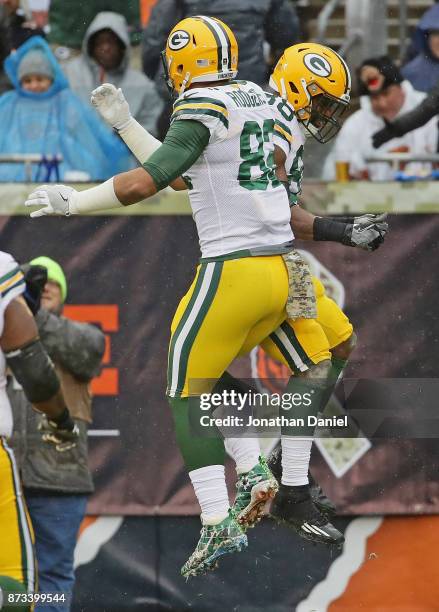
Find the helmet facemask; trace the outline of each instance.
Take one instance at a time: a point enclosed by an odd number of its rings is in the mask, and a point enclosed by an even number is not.
[[[327,93],[314,83],[310,83],[305,87],[309,95],[310,104],[296,113],[299,120],[310,134],[319,142],[323,144],[328,142],[338,133],[341,128],[341,124],[339,120],[349,106],[349,95],[346,100],[342,100]]]

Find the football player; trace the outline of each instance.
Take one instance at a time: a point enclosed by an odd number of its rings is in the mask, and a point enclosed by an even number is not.
[[[8,445],[7,439],[12,435],[12,413],[6,390],[6,366],[10,369],[22,387],[28,399],[38,411],[44,412],[47,416],[47,428],[43,437],[47,443],[74,445],[79,433],[67,409],[53,365],[39,339],[35,321],[23,297],[25,282],[23,274],[13,257],[0,250],[0,485],[0,609],[31,610],[31,600],[25,598],[36,591],[36,568],[34,556],[34,540],[32,528],[22,493],[18,470],[12,449]],[[14,604],[9,608],[11,596]]]
[[[285,50],[271,76],[270,85],[274,92],[269,99],[276,112],[275,136],[277,173],[288,191],[291,207],[291,222],[295,237],[307,240],[335,241],[345,245],[375,251],[383,241],[387,228],[384,215],[365,215],[355,218],[339,217],[334,219],[312,215],[298,205],[303,173],[304,131],[321,143],[325,143],[335,136],[341,127],[340,118],[349,104],[350,82],[349,70],[341,57],[329,47],[313,43],[300,43]],[[336,510],[318,485],[310,479],[309,466],[312,437],[291,440],[288,450],[295,457],[294,470],[282,470],[282,456],[286,445],[282,444],[269,458],[268,466],[281,484],[271,508],[271,515],[279,522],[288,523],[305,539],[329,545],[342,543],[343,537],[326,518]],[[332,299],[327,296],[320,279],[313,277],[318,322],[325,332],[331,353],[331,366],[327,374],[327,387],[320,406],[325,407],[355,345],[356,337],[349,319]],[[252,526],[260,517],[265,500],[253,493],[253,487],[262,477],[258,463],[259,445],[255,438],[226,438],[226,447],[236,462],[238,474],[237,495],[233,509],[244,527]],[[291,342],[307,364],[312,360],[308,345],[298,343],[293,333],[298,323],[287,326],[285,321],[263,348],[275,359],[293,367],[288,361],[287,341]],[[228,386],[243,389],[243,381],[235,381],[226,373]]]
[[[304,137],[295,116],[300,118],[308,131],[321,142],[325,142],[335,135],[339,128],[339,118],[349,101],[350,77],[344,61],[329,48],[311,43],[302,43],[286,50],[272,75],[272,88],[284,95],[272,94],[267,97],[275,115],[274,137],[277,172],[288,191],[292,210],[292,227],[297,237],[314,240],[334,240],[346,245],[371,250],[378,248],[386,231],[386,223],[373,215],[349,219],[328,219],[311,215],[296,205],[302,182]],[[288,488],[282,487],[272,510],[273,515],[295,527],[300,535],[315,541],[332,544],[342,542],[342,535],[329,524],[324,514],[335,509],[317,485],[311,490],[318,509],[323,510],[322,516],[311,503],[307,469],[311,447],[311,440],[294,439],[291,443],[291,452],[295,459],[294,473],[284,479]],[[274,493],[274,486],[266,486],[273,478],[260,458],[258,441],[245,438],[228,438],[225,445],[237,464],[238,488],[234,509],[243,527],[251,526],[260,517],[267,498]],[[355,344],[355,337],[351,323],[335,302],[326,295],[320,280],[312,278],[317,302],[317,320],[324,331],[331,350],[331,367],[327,375],[328,387],[325,404]],[[146,159],[160,144],[146,132],[142,133],[130,115],[129,108],[121,90],[117,90],[113,85],[105,84],[93,92],[92,102],[105,120],[116,129],[140,161]],[[275,358],[284,362],[295,372],[309,368],[311,377],[315,376],[313,353],[313,335],[298,332],[302,326],[309,327],[309,323],[299,320],[292,324],[286,323],[265,341],[264,348]],[[236,386],[242,391],[242,381],[235,381],[226,373],[219,384],[222,390],[227,385]],[[271,466],[280,481],[281,452],[271,459]],[[301,282],[299,299],[304,300],[302,267],[294,271]],[[308,338],[305,344],[297,340],[300,336]],[[283,501],[288,492],[288,503]]]
[[[202,259],[194,282],[180,303],[171,327],[167,394],[174,417],[177,439],[202,511],[202,533],[196,549],[182,569],[183,576],[196,575],[212,568],[219,556],[240,549],[248,543],[230,508],[224,476],[224,446],[221,439],[191,436],[191,408],[203,391],[209,391],[235,357],[246,353],[269,337],[285,319],[285,308],[289,291],[288,262],[292,247],[288,198],[275,173],[273,135],[275,123],[272,107],[261,89],[253,83],[236,82],[238,50],[235,37],[228,27],[217,19],[200,16],[183,20],[170,32],[164,57],[169,85],[177,95],[170,128],[162,144],[147,137],[128,113],[113,125],[144,161],[143,167],[117,176],[99,186],[79,192],[64,186],[42,186],[29,196],[27,206],[43,206],[31,216],[78,214],[128,205],[151,196],[168,185],[178,188],[189,188],[189,196],[200,239]],[[315,320],[302,318],[294,331],[299,344],[310,344],[310,367],[294,349],[288,357],[302,375],[314,378],[315,390],[311,412],[318,413],[330,364],[329,346],[324,332]],[[259,492],[270,497],[278,485],[265,466],[261,465],[264,475]],[[285,433],[282,437],[284,471],[295,470],[290,464],[296,459],[285,449],[294,437]],[[309,289],[311,296],[312,280],[303,278]]]

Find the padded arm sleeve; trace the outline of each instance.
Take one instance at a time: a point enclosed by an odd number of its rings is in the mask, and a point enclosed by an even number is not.
[[[59,363],[77,379],[88,382],[99,372],[101,362],[105,349],[105,338],[100,329],[90,324],[72,321],[64,317],[59,317],[41,308],[36,317],[40,337],[46,350],[55,363]]]
[[[143,165],[145,169],[151,176],[156,186],[158,191],[166,187],[174,180],[186,172],[197,160],[208,144],[210,137],[210,133],[208,128],[200,122],[193,120],[187,120],[183,121],[174,121],[168,131],[162,145],[151,156]]]

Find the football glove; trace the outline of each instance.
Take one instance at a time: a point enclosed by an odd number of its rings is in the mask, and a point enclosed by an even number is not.
[[[367,219],[368,215],[356,218],[354,224],[347,224],[345,230],[342,243],[348,246],[356,247],[370,252],[376,250],[383,243],[389,228],[388,224],[385,220],[388,215],[378,215],[373,219]]]
[[[49,444],[53,444],[58,452],[65,452],[72,449],[76,446],[79,435],[79,428],[70,417],[65,421],[63,422],[62,426],[51,420],[45,415],[43,415],[38,425],[38,430],[41,432],[43,441]]]
[[[91,102],[103,119],[118,132],[128,125],[132,118],[129,106],[121,89],[118,89],[112,84],[107,83],[100,86],[93,91],[91,97]]]
[[[31,218],[35,218],[43,216],[69,216],[73,214],[70,207],[72,199],[77,192],[71,187],[57,184],[55,185],[40,185],[35,191],[30,194],[25,202],[25,207],[33,207],[40,206],[43,207],[30,213]]]
[[[24,297],[29,308],[34,315],[39,311],[41,303],[41,298],[48,276],[47,270],[45,267],[38,265],[23,264],[21,267],[22,272],[23,272],[26,284],[26,288],[24,293]]]
[[[371,222],[374,223],[378,223],[383,222],[387,220],[388,214],[386,213],[367,213],[354,218],[354,224],[367,224]]]

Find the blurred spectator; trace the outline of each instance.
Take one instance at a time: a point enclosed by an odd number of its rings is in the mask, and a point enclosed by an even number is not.
[[[34,282],[33,270],[40,277],[40,267],[47,269],[47,278],[41,298],[41,306],[35,316],[41,341],[55,365],[67,406],[80,432],[75,447],[69,442],[48,445],[42,438],[48,433],[46,417],[32,410],[21,387],[10,377],[7,389],[14,416],[14,431],[12,443],[20,471],[25,497],[35,534],[35,544],[38,569],[38,590],[42,593],[65,593],[67,600],[71,597],[74,581],[73,560],[78,531],[86,510],[87,496],[94,490],[88,463],[87,440],[87,429],[92,420],[91,406],[92,402],[89,387],[90,380],[98,374],[105,347],[104,334],[95,326],[69,320],[61,315],[67,294],[67,282],[63,271],[57,262],[47,257],[39,257],[26,266],[26,281],[28,285]],[[36,611],[55,612],[70,611],[70,602],[63,604],[37,605]]]
[[[0,75],[0,94],[7,90],[13,88],[3,69],[3,62],[12,50],[16,49],[27,40],[34,35],[44,36],[44,32],[40,29],[34,23],[20,6],[20,0],[0,0],[0,64],[1,68]]]
[[[324,180],[333,180],[335,176],[335,165],[336,161],[349,162],[349,175],[354,178],[369,178],[373,180],[391,180],[395,177],[390,164],[383,162],[366,163],[366,158],[376,153],[372,145],[372,134],[385,126],[385,122],[390,121],[415,107],[425,98],[425,94],[414,90],[410,83],[403,78],[399,70],[388,57],[384,56],[367,60],[360,66],[359,73],[360,109],[346,120],[324,165],[323,176]],[[415,154],[431,154],[436,152],[438,136],[437,124],[433,121],[423,127],[414,131],[402,138],[394,139],[380,149],[383,153],[404,152]],[[428,174],[431,169],[430,164],[410,163],[405,169],[405,173],[416,175]]]
[[[377,132],[373,136],[373,145],[376,149],[393,138],[400,137],[411,131],[416,129],[424,125],[434,117],[439,114],[439,82],[435,87],[430,91],[420,104],[411,111],[399,117],[391,122],[387,122],[384,128]]]
[[[77,49],[81,48],[82,43],[86,30],[94,18],[99,12],[106,11],[112,11],[123,15],[126,19],[130,27],[131,31],[139,27],[140,21],[140,9],[138,0],[83,0],[79,2],[76,0],[51,0],[49,16],[50,27],[49,42]]]
[[[410,62],[403,67],[401,72],[406,79],[410,81],[416,90],[426,92],[430,91],[435,84],[439,81],[439,5],[435,4],[424,14],[419,23],[415,32],[413,40],[413,44],[419,53]]]
[[[80,172],[82,180],[102,180],[131,166],[132,158],[117,136],[108,129],[92,109],[85,105],[69,90],[67,82],[47,43],[40,37],[33,37],[6,59],[5,68],[16,90],[0,95],[0,123],[8,128],[0,132],[0,154],[29,153],[38,153],[50,158],[60,153],[64,158],[59,167],[59,179],[69,180],[68,173]],[[24,165],[3,163],[0,166],[0,181],[24,181],[26,177]],[[47,180],[35,166],[32,177],[34,181]],[[58,180],[55,173],[53,180]]]
[[[142,51],[143,67],[145,74],[157,82],[159,91],[163,98],[167,99],[168,93],[162,78],[161,51],[165,48],[168,35],[176,23],[183,18],[195,15],[203,15],[217,17],[226,23],[236,35],[239,47],[238,78],[252,81],[263,86],[268,82],[268,66],[264,54],[264,40],[270,44],[273,63],[277,61],[284,49],[297,41],[299,33],[299,26],[295,9],[289,0],[226,0],[158,0],[151,12],[149,22],[143,33]],[[168,120],[170,107],[169,102],[159,122],[159,132],[163,136],[169,124]]]
[[[156,91],[154,83],[139,71],[129,68],[130,56],[130,44],[126,20],[122,15],[111,12],[102,12],[95,17],[86,32],[82,46],[82,54],[66,63],[63,67],[72,88],[86,103],[90,105],[90,95],[93,90],[106,81],[122,88],[134,118],[151,133],[155,134],[157,120],[162,108],[162,102]]]

